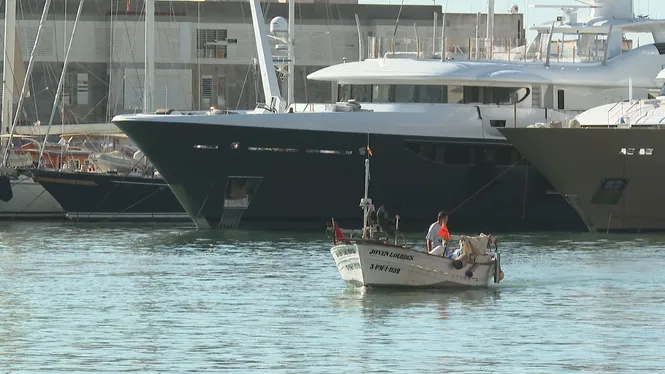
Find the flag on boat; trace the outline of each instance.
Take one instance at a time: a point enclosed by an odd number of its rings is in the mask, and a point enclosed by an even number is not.
[[[332,222],[334,230],[335,240],[336,241],[339,239],[346,239],[346,237],[341,230],[334,219],[333,218]]]
[[[439,231],[438,235],[442,237],[447,241],[451,241],[451,237],[448,229],[445,223],[442,226],[441,230]]]
[[[373,156],[373,153],[368,143],[367,148],[367,153],[371,156]]]
[[[126,12],[129,12],[130,10],[130,8],[131,0],[127,0],[126,3]]]

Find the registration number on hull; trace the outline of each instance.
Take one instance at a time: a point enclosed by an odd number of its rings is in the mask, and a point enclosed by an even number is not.
[[[386,265],[374,264],[370,264],[370,270],[387,272],[397,274],[402,270],[399,268],[397,268]]]

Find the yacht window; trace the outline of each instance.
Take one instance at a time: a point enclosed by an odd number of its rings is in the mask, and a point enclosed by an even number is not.
[[[490,87],[483,87],[482,89],[481,87],[482,93],[482,97],[481,102],[484,104],[498,104],[498,102],[494,100],[495,94],[494,96],[495,90],[498,88]]]
[[[522,88],[504,87],[483,87],[482,90],[482,95],[479,102],[486,104],[507,105],[511,105],[515,103],[516,99],[515,95],[517,92],[517,102],[521,101],[525,98],[528,93],[527,89]]]
[[[399,103],[413,103],[415,100],[415,86],[411,85],[396,85],[395,88],[394,98],[394,102]]]
[[[417,86],[417,102],[424,103],[447,103],[447,86],[436,86],[424,85],[422,86]]]
[[[665,84],[664,84],[660,91],[659,96],[665,96]]]
[[[446,95],[448,100],[447,101],[448,103],[457,104],[464,103],[464,87],[462,86],[447,86],[447,93]]]
[[[470,165],[472,156],[472,149],[468,145],[460,144],[447,144],[445,148],[445,163],[449,164],[462,165]]]
[[[351,98],[352,90],[352,86],[350,85],[339,85],[338,88],[338,102],[345,102]]]
[[[522,157],[517,150],[510,146],[496,145],[487,145],[483,146],[475,147],[474,160],[474,164],[492,164],[498,166],[508,166],[517,165],[524,166],[526,162],[520,162]]]
[[[394,102],[394,90],[390,89],[395,86],[385,85],[374,85],[372,95],[372,102],[385,103],[390,102]]]
[[[463,165],[507,166],[516,165],[522,166],[526,165],[518,151],[512,147],[505,145],[493,145],[454,143],[438,143],[410,141],[405,141],[405,148],[423,158],[440,164]]]
[[[499,105],[511,105],[515,103],[517,93],[517,102],[519,102],[525,98],[525,95],[529,93],[523,88],[501,87],[494,87],[493,90],[493,98],[492,103]]]
[[[503,128],[506,127],[506,120],[490,120],[490,123],[491,127],[499,127]]]
[[[564,91],[562,90],[558,90],[557,94],[558,98],[558,108],[559,110],[563,110],[565,108],[565,104]]]
[[[372,86],[370,85],[353,85],[352,87],[351,98],[356,100],[358,102],[371,102],[371,98]]]
[[[463,99],[464,103],[482,103],[483,101],[481,95],[482,97],[482,91],[481,87],[471,86],[464,86],[463,91]]]

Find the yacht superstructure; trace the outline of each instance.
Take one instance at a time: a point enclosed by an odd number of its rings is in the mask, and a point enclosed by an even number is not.
[[[556,62],[548,52],[543,61],[442,61],[438,59],[384,57],[334,65],[310,74],[309,79],[338,82],[340,96],[337,104],[285,102],[269,77],[274,76],[258,4],[252,0],[257,43],[261,58],[265,97],[273,99],[250,114],[190,115],[183,113],[116,116],[112,121],[140,147],[166,180],[180,202],[199,228],[218,228],[241,225],[246,226],[301,228],[308,225],[317,227],[328,219],[319,213],[332,214],[340,221],[354,219],[355,203],[326,205],[331,201],[321,197],[334,190],[340,201],[351,201],[361,187],[356,181],[357,157],[364,157],[368,138],[375,156],[373,183],[383,188],[372,193],[417,226],[427,224],[432,213],[441,209],[455,210],[455,222],[461,226],[481,225],[493,229],[568,229],[583,226],[562,197],[549,194],[553,187],[510,146],[498,129],[532,123],[564,122],[590,107],[611,102],[625,94],[629,80],[635,97],[647,97],[649,89],[657,87],[654,77],[665,62],[665,46],[658,43],[626,51],[610,48],[623,29],[658,30],[662,22],[646,20],[634,21],[606,17],[605,24],[564,28],[584,40],[584,36],[595,34],[603,48],[602,60],[580,59],[575,62]],[[236,197],[241,190],[247,203],[241,207],[235,205],[231,221],[228,200]],[[488,204],[503,204],[494,217],[483,208]],[[431,204],[421,206],[403,200],[409,195]],[[560,30],[552,23],[547,46],[551,50],[553,33]]]
[[[576,210],[590,231],[608,232],[613,231],[665,231],[665,205],[661,197],[665,182],[659,171],[665,166],[665,131],[665,69],[657,77],[664,84],[660,95],[654,99],[644,100],[626,100],[590,109],[560,127],[537,126],[537,128],[505,129],[500,130],[516,148],[545,175]]]

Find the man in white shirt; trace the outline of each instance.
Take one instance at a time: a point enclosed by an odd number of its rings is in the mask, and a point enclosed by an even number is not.
[[[441,230],[443,225],[447,222],[448,218],[448,214],[442,211],[437,214],[437,221],[433,223],[430,227],[426,236],[426,242],[427,250],[428,254],[442,256],[444,251],[443,244],[443,240],[439,233]]]

